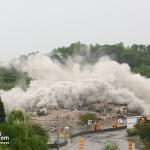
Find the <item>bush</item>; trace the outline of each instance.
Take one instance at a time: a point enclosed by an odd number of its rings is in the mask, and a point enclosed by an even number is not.
[[[134,129],[127,129],[126,131],[128,135],[129,136],[133,136],[137,135],[137,133],[136,129],[132,128]]]
[[[0,130],[4,135],[9,136],[10,141],[10,144],[8,145],[3,146],[2,149],[0,146],[0,150],[21,150],[47,150],[47,142],[48,136],[46,132],[39,126],[37,125],[33,125],[28,122],[24,121],[26,117],[25,117],[23,113],[19,111],[20,112],[16,111],[18,112],[13,111],[13,113],[10,113],[10,116],[12,117],[9,118],[11,121],[1,124],[0,125]]]
[[[145,124],[146,125],[141,126],[139,122],[135,127],[137,131],[137,133],[144,144],[145,146],[145,148],[150,148],[150,122],[147,121]]]
[[[5,145],[0,145],[0,150],[11,150],[13,149],[9,148]]]
[[[10,123],[14,123],[23,122],[25,121],[26,117],[21,110],[15,110],[17,111],[13,111],[9,113],[7,117],[7,121]]]
[[[108,142],[103,149],[104,150],[119,150],[118,145],[117,146],[116,142]]]

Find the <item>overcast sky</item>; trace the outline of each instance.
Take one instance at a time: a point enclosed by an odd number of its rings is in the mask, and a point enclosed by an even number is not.
[[[0,0],[0,61],[7,61],[12,58],[17,57],[21,54],[26,54],[29,52],[39,50],[42,52],[48,52],[52,49],[62,46],[66,46],[73,42],[81,41],[87,44],[93,43],[108,44],[123,42],[127,45],[130,44],[137,43],[150,44],[150,0]]]

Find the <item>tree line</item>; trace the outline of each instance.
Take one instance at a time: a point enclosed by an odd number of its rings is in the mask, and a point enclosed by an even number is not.
[[[11,89],[12,88],[17,85],[17,84],[22,86],[22,88],[26,88],[26,87],[30,82],[31,78],[28,77],[27,73],[18,71],[17,69],[11,66],[9,67],[0,67],[0,89],[7,90]],[[20,83],[21,81],[21,85]]]
[[[87,62],[93,64],[97,62],[99,58],[106,55],[112,57],[110,58],[120,63],[126,63],[130,66],[132,71],[136,73],[139,73],[144,76],[150,78],[150,45],[140,45],[134,44],[131,46],[124,46],[124,44],[122,43],[120,43],[112,45],[106,45],[108,44],[103,45],[97,44],[93,45],[89,45],[89,46],[80,42],[76,42],[78,43],[72,43],[70,46],[66,47],[61,47],[53,50],[50,54],[51,58],[59,60],[61,63],[65,63],[66,58],[75,56],[76,55],[83,56],[84,60],[83,64],[85,62]]]

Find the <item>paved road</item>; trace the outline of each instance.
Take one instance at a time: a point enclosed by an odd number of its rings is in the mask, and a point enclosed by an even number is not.
[[[126,131],[124,130],[119,130],[121,131],[116,131],[101,133],[94,134],[88,135],[83,136],[84,140],[84,150],[102,150],[104,146],[108,141],[112,141],[116,142],[120,149],[121,150],[128,150],[128,141],[126,135]],[[60,150],[79,150],[79,137],[73,139],[73,143],[69,143],[66,147],[61,148]],[[134,147],[134,143],[133,146],[133,150],[135,150]]]

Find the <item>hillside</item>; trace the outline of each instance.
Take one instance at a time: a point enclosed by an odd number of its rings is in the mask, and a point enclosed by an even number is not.
[[[117,61],[120,63],[128,63],[131,68],[133,72],[138,73],[149,78],[150,78],[150,45],[141,45],[133,44],[135,45],[125,47],[122,43],[111,45],[103,45],[97,44],[88,46],[79,42],[71,44],[69,47],[63,47],[55,49],[50,54],[52,58],[57,59],[61,62],[64,63],[65,60],[70,56],[74,57],[75,55],[83,56],[84,62],[87,62],[92,64],[98,61],[99,58],[106,55],[111,57],[112,59]]]

